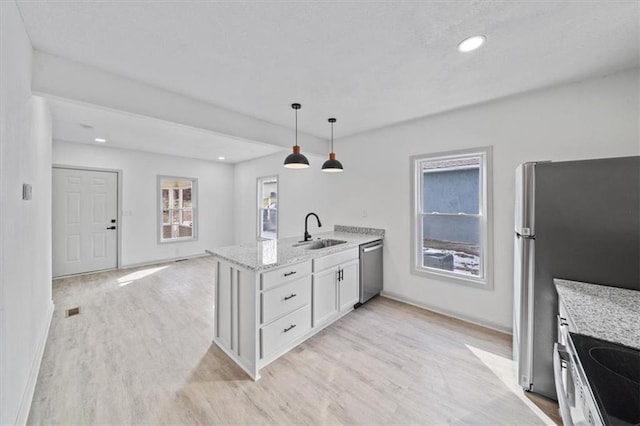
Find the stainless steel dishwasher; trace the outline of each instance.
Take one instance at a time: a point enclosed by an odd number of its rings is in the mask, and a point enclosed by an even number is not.
[[[383,240],[378,240],[373,242],[360,245],[360,297],[359,302],[355,307],[359,306],[380,293],[383,287]]]

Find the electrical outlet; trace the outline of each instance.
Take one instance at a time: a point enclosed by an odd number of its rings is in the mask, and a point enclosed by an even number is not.
[[[363,210],[362,212],[362,216],[363,218],[367,217],[367,210]]]

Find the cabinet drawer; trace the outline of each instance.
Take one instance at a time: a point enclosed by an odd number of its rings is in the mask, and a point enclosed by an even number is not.
[[[268,322],[281,315],[295,310],[310,303],[311,299],[311,276],[305,277],[281,286],[266,291],[261,294],[261,319],[263,324]]]
[[[311,305],[307,305],[277,320],[261,329],[261,357],[264,358],[271,356],[277,351],[285,347],[296,339],[304,335],[311,327]]]
[[[359,248],[357,247],[346,250],[319,258],[313,259],[313,272],[321,271],[330,267],[336,266],[354,259],[359,259]]]
[[[296,280],[310,274],[311,272],[311,261],[306,261],[281,268],[271,271],[265,272],[261,274],[261,289],[264,290],[271,288],[280,284]]]

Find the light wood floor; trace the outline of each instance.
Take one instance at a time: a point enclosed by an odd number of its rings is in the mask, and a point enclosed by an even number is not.
[[[506,386],[478,353],[497,361],[510,358],[511,349],[509,336],[380,297],[359,308],[262,370],[262,379],[254,383],[212,343],[213,259],[206,257],[181,262],[54,280],[53,291],[56,306],[28,424],[455,424],[545,424],[521,398]],[[65,310],[79,305],[81,312],[78,316],[65,317]]]

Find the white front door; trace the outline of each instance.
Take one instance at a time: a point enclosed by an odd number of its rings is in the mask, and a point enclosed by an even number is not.
[[[100,270],[117,268],[117,186],[118,173],[112,172],[83,170],[53,167],[53,199],[52,203],[53,249],[52,256],[54,277]]]

